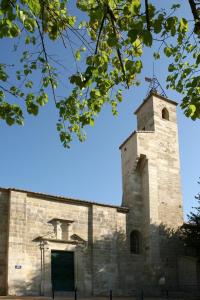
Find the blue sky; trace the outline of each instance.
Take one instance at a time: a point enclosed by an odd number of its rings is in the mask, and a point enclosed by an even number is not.
[[[97,119],[95,126],[86,130],[87,136],[87,141],[83,143],[74,141],[70,150],[63,149],[55,128],[57,113],[52,102],[42,109],[38,117],[27,116],[24,127],[15,126],[9,127],[0,121],[0,156],[1,160],[0,167],[0,187],[12,187],[47,193],[117,205],[121,204],[122,193],[120,152],[118,148],[122,142],[136,127],[136,119],[133,112],[140,104],[146,96],[148,85],[144,80],[144,76],[152,77],[152,54],[156,49],[145,50],[143,61],[143,70],[139,77],[142,83],[139,87],[124,91],[124,101],[119,105],[119,117],[112,117],[111,107],[105,107]],[[186,117],[178,106],[178,117],[182,186],[185,214],[187,214],[195,203],[194,197],[200,189],[197,183],[200,172],[200,160],[199,156],[200,142],[199,136],[200,128],[200,120],[192,121]],[[182,96],[172,91],[165,89],[165,80],[167,72],[167,59],[163,59],[155,63],[155,74],[166,92],[168,97],[180,103]],[[17,63],[17,59],[12,52],[10,42],[1,41],[1,53],[4,59]],[[69,62],[69,68],[71,68],[70,56],[64,56]],[[67,82],[67,76],[63,72],[63,81]],[[60,51],[53,47],[49,51]]]

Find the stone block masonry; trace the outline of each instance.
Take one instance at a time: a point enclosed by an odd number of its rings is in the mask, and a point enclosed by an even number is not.
[[[121,146],[122,168],[122,183],[123,189],[122,206],[114,206],[20,190],[10,189],[0,189],[0,294],[17,295],[38,295],[50,296],[53,288],[60,292],[72,291],[77,287],[79,295],[97,295],[108,296],[110,290],[117,296],[140,295],[143,288],[148,295],[159,295],[161,287],[158,283],[164,282],[165,286],[177,290],[189,283],[193,286],[198,286],[197,265],[197,259],[184,256],[184,246],[171,231],[177,229],[183,222],[178,135],[176,116],[176,103],[155,93],[151,92],[137,110],[137,130],[128,137]]]
[[[135,230],[139,232],[141,236],[141,254],[144,259],[144,263],[138,264],[139,255],[134,263],[130,257],[130,264],[137,274],[141,274],[140,282],[148,282],[152,285],[156,285],[161,277],[168,277],[168,283],[178,287],[178,272],[176,252],[176,242],[172,245],[167,244],[168,234],[168,230],[177,229],[183,222],[183,217],[182,198],[180,180],[180,169],[177,125],[176,118],[176,103],[159,95],[152,92],[136,111],[137,119],[137,130],[121,145],[122,165],[123,197],[123,205],[129,208],[131,211],[127,215],[127,226],[129,234]],[[138,279],[131,278],[137,283]]]
[[[8,208],[9,202],[9,193],[5,191],[0,191],[0,295],[6,295],[7,287],[7,253],[8,233],[8,216],[9,206]]]
[[[129,209],[119,207],[94,204],[84,201],[66,199],[22,191],[11,190],[11,191],[4,190],[2,193],[4,201],[9,209],[9,231],[8,241],[5,240],[3,257],[6,258],[5,254],[8,249],[8,264],[4,259],[4,270],[7,270],[7,294],[12,295],[51,295],[52,290],[51,265],[51,255],[52,251],[67,251],[74,252],[74,284],[78,289],[80,294],[85,295],[100,294],[105,295],[111,287],[118,292],[121,273],[119,273],[120,263],[117,258],[120,255],[119,236],[123,235],[124,239],[126,232],[126,220],[125,216]],[[56,236],[55,224],[54,219],[71,225],[63,227],[66,231],[70,228],[69,234],[65,234],[66,239]],[[2,208],[1,212],[6,217],[8,209]],[[5,287],[6,277],[2,278],[2,286]],[[1,232],[5,239],[8,237],[2,232]],[[45,244],[41,250],[41,243]]]

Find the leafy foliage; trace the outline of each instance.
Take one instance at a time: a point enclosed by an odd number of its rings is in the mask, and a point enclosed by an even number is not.
[[[196,210],[188,215],[189,219],[189,221],[188,223],[184,223],[180,230],[180,233],[182,238],[186,244],[187,245],[196,249],[199,256],[200,254],[200,193],[195,197],[198,203],[198,206],[194,208]]]
[[[86,125],[94,125],[95,119],[105,104],[109,104],[112,109],[113,115],[117,115],[117,104],[122,101],[122,88],[127,88],[139,84],[137,76],[142,70],[142,59],[143,49],[159,43],[158,51],[154,53],[154,59],[160,59],[162,50],[171,61],[168,68],[169,73],[167,80],[169,87],[184,95],[183,101],[181,105],[187,116],[193,119],[200,118],[200,102],[199,98],[200,86],[200,77],[199,73],[200,55],[199,43],[200,27],[199,4],[191,0],[189,2],[194,19],[193,24],[189,26],[188,20],[176,17],[176,11],[181,5],[174,3],[170,11],[159,10],[148,1],[132,0],[76,0],[76,6],[82,12],[83,20],[77,20],[76,16],[69,15],[68,0],[11,0],[2,0],[0,6],[0,39],[7,39],[20,40],[27,48],[21,54],[19,69],[15,73],[15,78],[20,84],[10,84],[10,80],[13,76],[10,65],[0,62],[0,118],[6,121],[8,125],[17,124],[23,125],[24,119],[24,103],[28,114],[37,115],[41,106],[45,105],[48,101],[49,87],[52,92],[50,96],[59,112],[57,127],[61,141],[65,147],[69,147],[71,141],[74,134],[82,141],[86,138],[83,129]],[[60,82],[59,77],[59,62],[53,60],[49,53],[47,44],[49,41],[62,43],[64,49],[71,48],[76,66],[76,72],[70,74],[69,79],[72,86],[71,93],[60,99],[56,93],[56,89]],[[70,38],[71,33],[79,43],[75,50]],[[36,87],[34,76],[40,77],[40,88]],[[15,44],[14,50],[20,52]],[[14,101],[9,102],[11,96]],[[85,67],[81,69],[78,64]]]

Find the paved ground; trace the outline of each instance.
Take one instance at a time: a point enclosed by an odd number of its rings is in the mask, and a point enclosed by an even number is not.
[[[141,297],[114,297],[113,295],[113,300],[200,300],[200,294],[199,296],[191,297],[187,296],[183,297],[173,297],[169,295],[169,297],[148,297],[144,296],[143,298]],[[52,300],[52,298],[48,297],[37,297],[11,296],[0,296],[0,300]],[[77,297],[77,300],[109,300],[109,297]],[[55,300],[74,300],[74,297],[55,297]]]

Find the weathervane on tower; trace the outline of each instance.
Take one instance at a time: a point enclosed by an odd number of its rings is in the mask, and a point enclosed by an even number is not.
[[[147,93],[147,96],[152,92],[159,94],[167,98],[167,96],[165,92],[154,73],[154,62],[153,65],[153,76],[152,78],[148,77],[145,77],[145,81],[150,83],[149,86]]]

